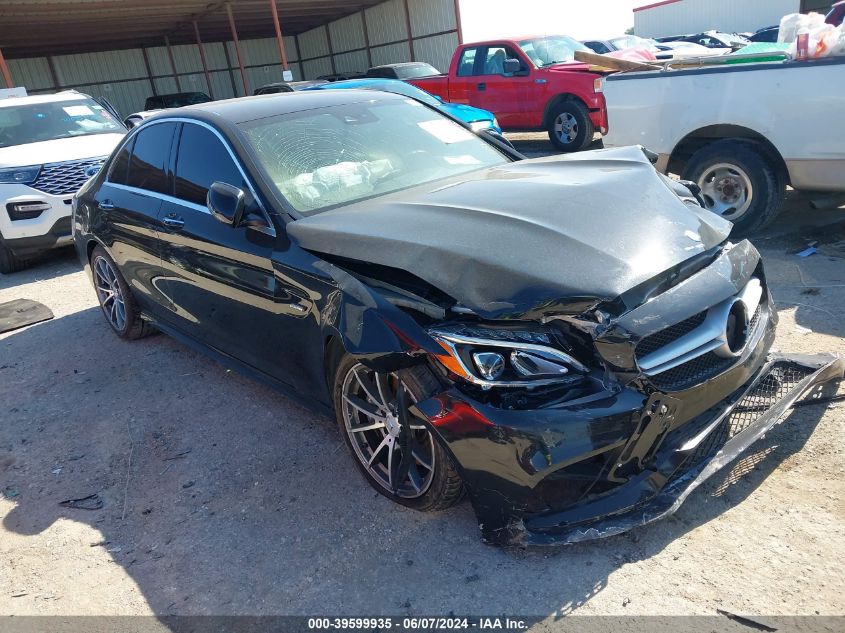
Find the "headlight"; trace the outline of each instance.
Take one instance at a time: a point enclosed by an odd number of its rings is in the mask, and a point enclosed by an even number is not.
[[[28,184],[34,182],[37,178],[40,172],[41,166],[37,165],[35,166],[8,168],[0,169],[0,183],[13,183]]]
[[[473,132],[480,132],[490,128],[492,123],[488,120],[482,120],[480,121],[475,121],[470,123],[470,126]]]
[[[584,365],[565,352],[552,346],[551,334],[524,330],[499,330],[470,326],[432,328],[429,333],[445,351],[436,357],[444,367],[464,379],[483,388],[500,387],[530,387],[553,384],[565,381],[574,375],[585,374],[589,371]]]

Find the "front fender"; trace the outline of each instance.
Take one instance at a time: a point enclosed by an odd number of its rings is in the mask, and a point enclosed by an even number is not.
[[[329,262],[319,261],[314,266],[333,279],[337,286],[329,295],[321,315],[321,327],[325,340],[333,337],[340,341],[345,351],[373,369],[380,371],[389,371],[422,363],[428,354],[442,352],[441,348],[412,317],[389,302],[385,298],[352,275]]]

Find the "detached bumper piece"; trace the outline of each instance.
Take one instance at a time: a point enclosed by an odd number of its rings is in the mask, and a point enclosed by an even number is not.
[[[843,379],[845,364],[841,358],[831,355],[804,356],[770,355],[750,380],[728,397],[695,418],[685,420],[683,392],[670,395],[655,392],[635,414],[627,437],[614,445],[593,443],[595,450],[562,463],[552,458],[556,448],[550,448],[548,469],[537,468],[531,481],[514,481],[515,469],[486,474],[467,466],[464,451],[455,452],[466,472],[467,488],[480,522],[484,540],[499,545],[540,546],[568,544],[612,536],[672,515],[695,489],[739,456],[784,418],[794,403],[825,382]],[[534,412],[540,427],[530,445],[536,446],[550,427],[544,426],[545,412]],[[562,426],[556,442],[577,441],[577,433]],[[557,489],[559,503],[549,502],[549,490]],[[504,438],[510,434],[493,425],[489,427]],[[513,448],[519,448],[519,442],[511,437]],[[475,434],[476,449],[482,449]],[[583,484],[578,484],[579,467]]]

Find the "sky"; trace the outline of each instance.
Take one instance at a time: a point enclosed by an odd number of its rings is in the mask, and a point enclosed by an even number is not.
[[[463,33],[465,42],[512,36],[558,34],[566,34],[578,39],[602,39],[620,35],[634,24],[632,8],[648,4],[654,0],[460,0]]]

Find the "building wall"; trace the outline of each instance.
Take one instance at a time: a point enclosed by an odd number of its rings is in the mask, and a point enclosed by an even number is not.
[[[14,83],[26,87],[31,94],[74,88],[92,95],[106,97],[123,116],[143,109],[145,100],[149,95],[185,91],[202,91],[218,99],[250,94],[261,85],[282,81],[282,67],[275,37],[240,40],[247,85],[242,79],[234,42],[203,42],[211,85],[206,82],[198,47],[192,44],[171,46],[173,66],[166,46],[47,57],[8,60]],[[335,73],[363,73],[372,65],[416,60],[430,63],[445,72],[459,40],[454,0],[388,0],[382,3],[298,35],[283,38],[293,80],[308,79]],[[268,14],[268,30],[272,33],[271,21]]]
[[[713,29],[728,32],[748,32],[779,23],[784,15],[797,12],[801,9],[801,0],[671,0],[667,2],[657,3],[649,8],[635,9],[634,13],[636,34],[643,37],[658,37],[689,33],[697,33]]]

